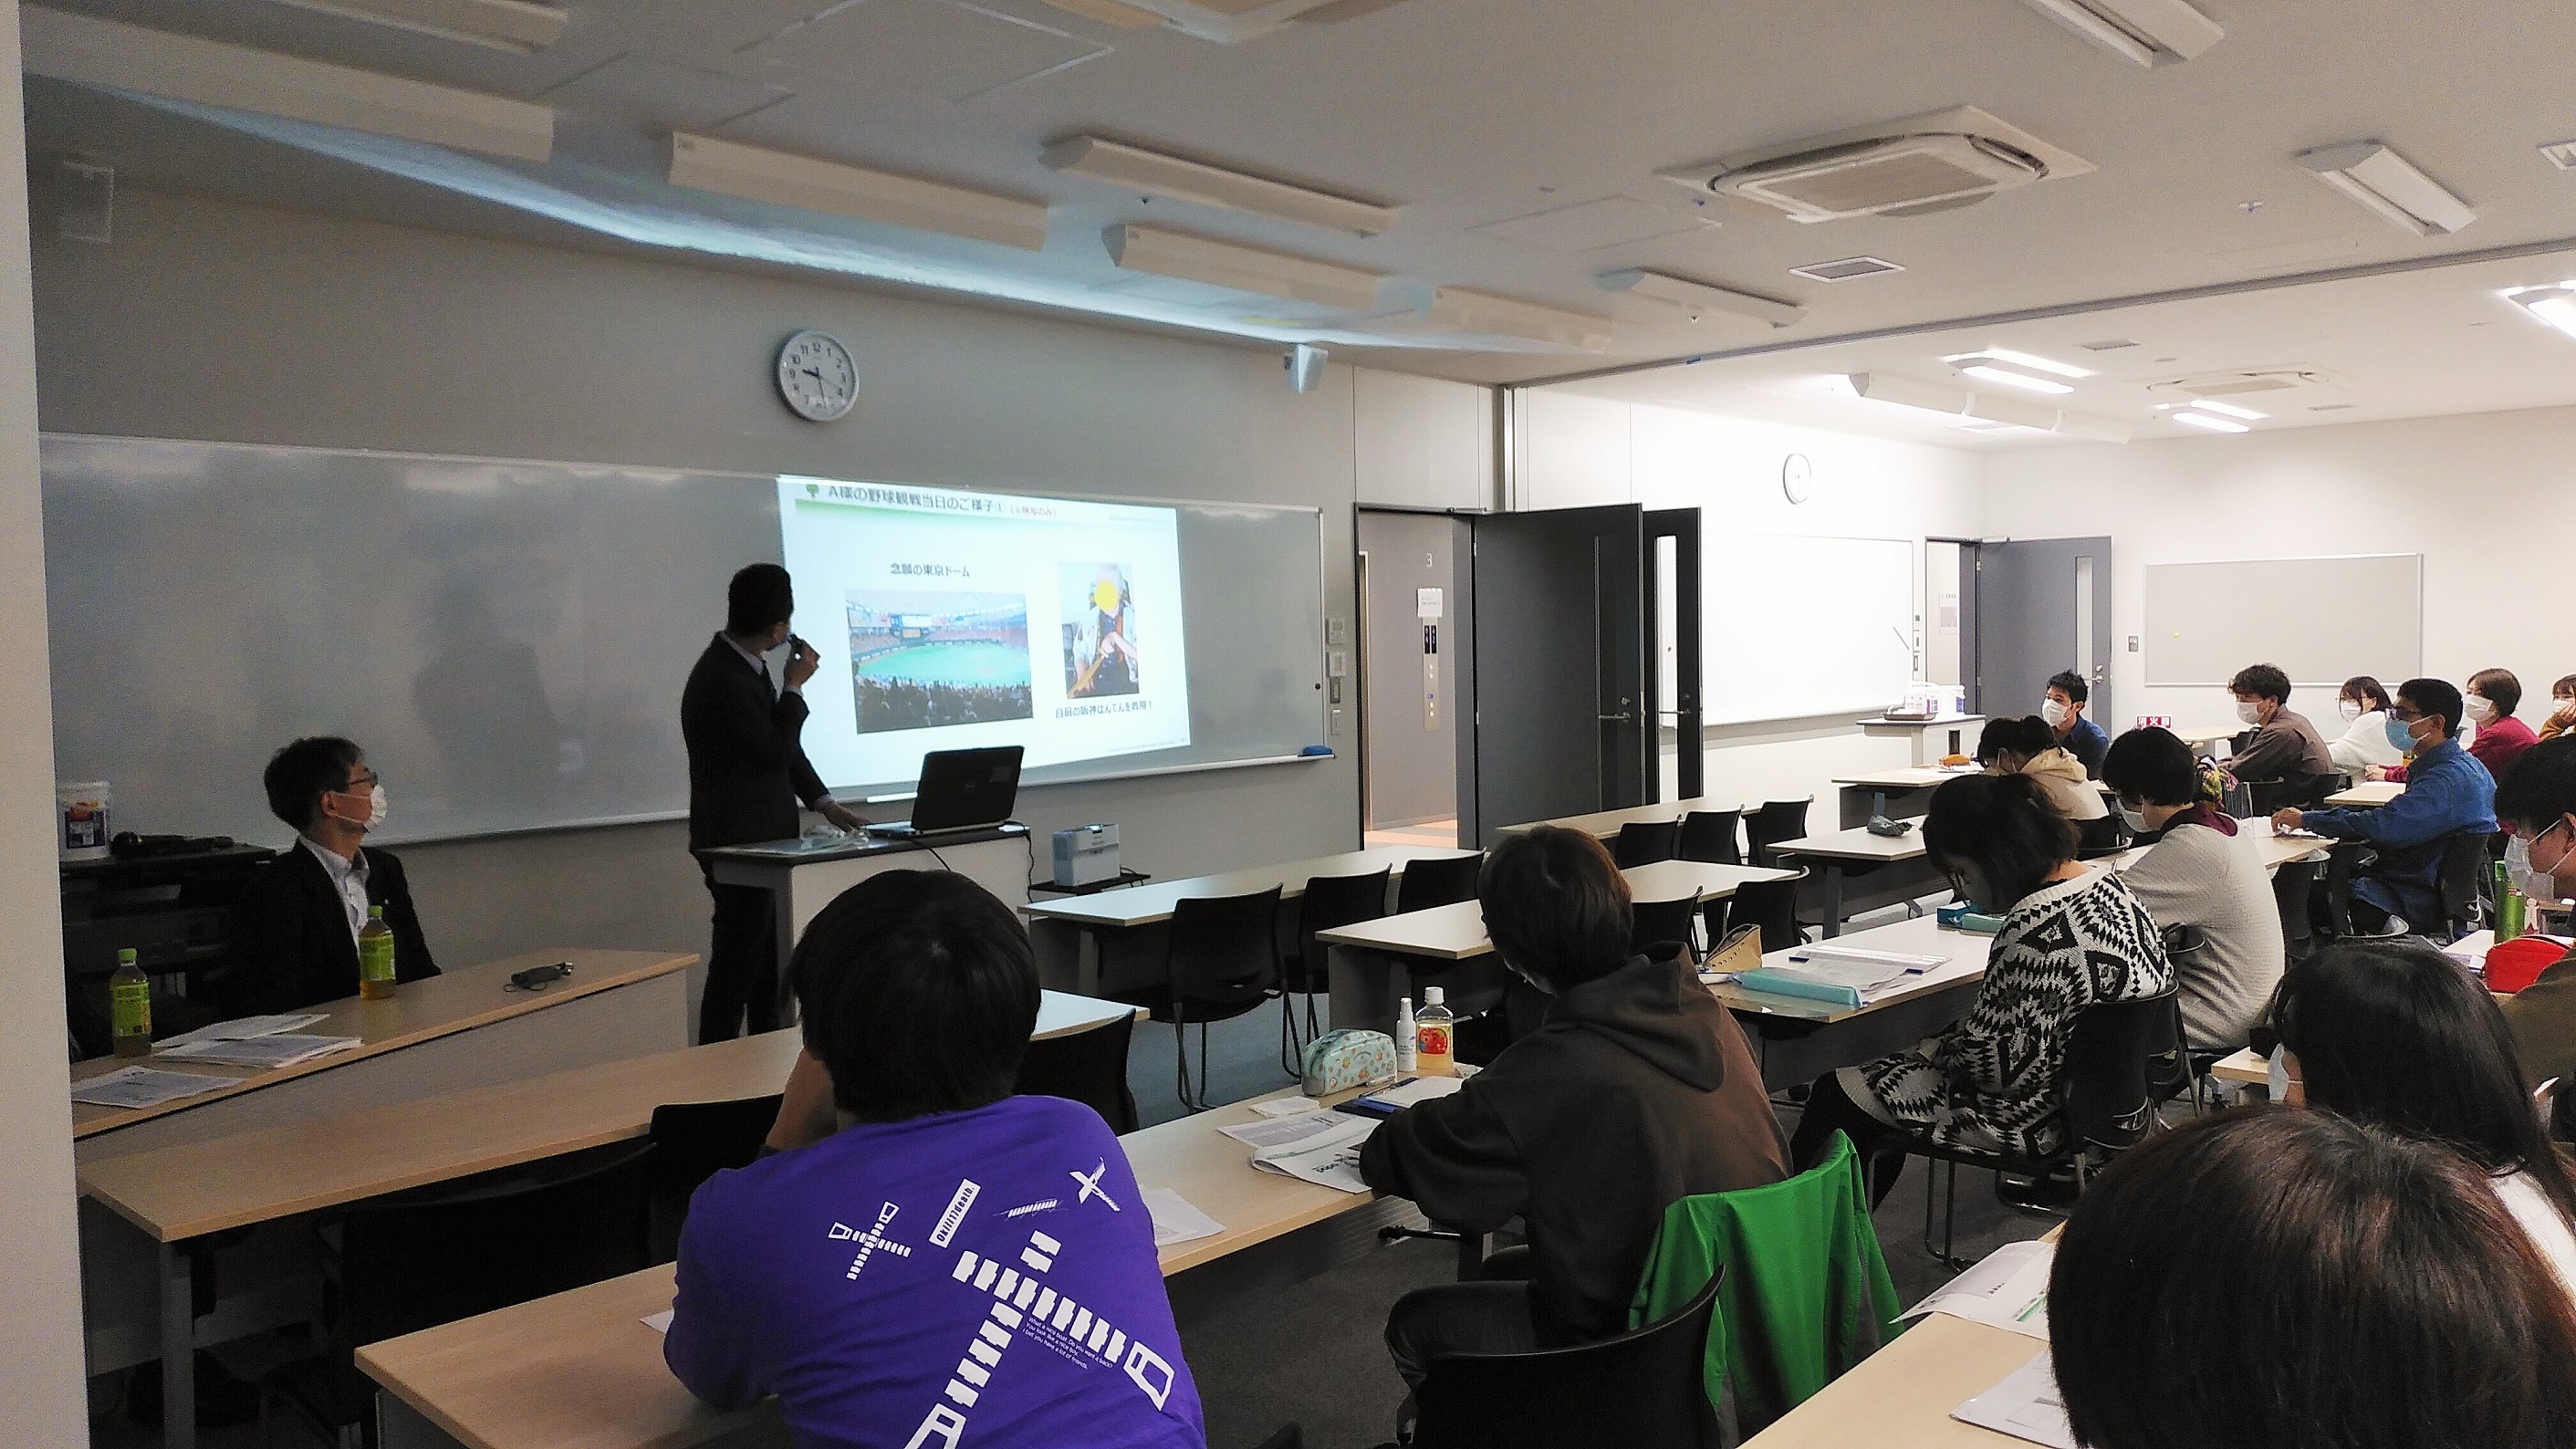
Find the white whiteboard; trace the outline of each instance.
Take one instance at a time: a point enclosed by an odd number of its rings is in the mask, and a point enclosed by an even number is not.
[[[2219,687],[2250,664],[2269,662],[2282,667],[2294,684],[2338,686],[2347,678],[2368,674],[2391,682],[2423,673],[2422,555],[2397,554],[2149,565],[2145,568],[2147,684]]]
[[[1703,566],[1704,700],[1706,722],[1720,724],[1876,711],[1901,701],[1914,677],[1915,562],[1918,549],[1914,540],[1719,533],[1707,536]]]
[[[121,827],[275,841],[285,830],[267,814],[258,778],[271,750],[302,733],[353,737],[389,782],[388,843],[675,816],[687,806],[686,758],[676,714],[685,677],[723,618],[726,581],[741,564],[781,559],[776,476],[188,441],[45,435],[41,450],[57,777],[112,782]],[[1161,501],[1178,511],[1192,704],[1190,746],[1034,771],[1023,783],[1100,778],[1287,756],[1324,737],[1321,520],[1317,509]],[[910,788],[909,779],[825,782],[849,795]]]

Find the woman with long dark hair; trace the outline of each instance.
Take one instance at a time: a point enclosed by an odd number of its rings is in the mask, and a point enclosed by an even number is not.
[[[2285,974],[2272,1016],[2280,1035],[2279,1079],[2287,1100],[2454,1147],[2487,1172],[2498,1195],[2572,1294],[2576,1292],[2576,1187],[2524,1087],[2510,1027],[2495,1000],[2461,966],[2427,946],[2375,941],[2337,945]]]

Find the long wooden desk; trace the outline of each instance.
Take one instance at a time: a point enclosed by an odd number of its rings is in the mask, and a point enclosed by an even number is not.
[[[1715,797],[1694,797],[1678,801],[1654,803],[1539,821],[1524,822],[1500,827],[1503,833],[1523,832],[1542,825],[1575,830],[1605,841],[1615,838],[1628,824],[1659,824],[1677,821],[1693,812],[1737,810],[1743,808],[1740,801]]]
[[[2258,858],[2267,873],[2276,871],[2285,864],[2330,852],[2336,841],[2324,837],[2282,835],[2275,832],[2269,819],[2264,817],[2248,817],[2238,819],[2239,837],[2253,839]],[[2134,867],[2153,846],[2139,846],[2102,859],[2099,863],[2124,872]]]
[[[1841,789],[1839,826],[1846,829],[1863,826],[1874,816],[1890,816],[1893,806],[1893,818],[1920,817],[1928,807],[1928,793],[1942,784],[1975,770],[1954,770],[1933,766],[1918,766],[1901,769],[1868,772],[1835,778],[1833,783]]]
[[[1990,1389],[2036,1355],[2047,1352],[2047,1344],[2008,1331],[1935,1313],[1924,1318],[1830,1385],[1746,1443],[1746,1449],[1994,1449],[2031,1448],[2024,1440],[1949,1418],[1959,1404]]]
[[[714,1443],[784,1445],[786,1432],[773,1404],[728,1414],[699,1403],[670,1375],[662,1356],[662,1336],[639,1320],[671,1307],[674,1270],[665,1266],[361,1348],[356,1361],[379,1385],[384,1449],[463,1445],[483,1449],[677,1449]],[[1173,1189],[1225,1226],[1223,1234],[1162,1249],[1161,1266],[1179,1307],[1192,1277],[1258,1250],[1297,1246],[1314,1230],[1347,1225],[1351,1242],[1366,1243],[1397,1204],[1305,1184],[1250,1168],[1248,1149],[1216,1129],[1258,1118],[1248,1102],[1142,1130],[1121,1140],[1141,1187]]]
[[[1179,900],[1248,894],[1279,886],[1283,902],[1301,897],[1310,878],[1391,872],[1390,897],[1407,864],[1417,860],[1456,857],[1467,852],[1442,847],[1378,846],[1357,851],[1064,898],[1034,901],[1024,906],[1043,980],[1052,986],[1094,995],[1113,974],[1112,954],[1120,942],[1145,935],[1169,922]]]
[[[324,1210],[372,1197],[644,1136],[655,1105],[759,1097],[779,1090],[802,1044],[798,1032],[776,1032],[172,1146],[81,1164],[81,1188],[156,1246],[167,1447],[184,1449],[193,1444],[193,1347],[201,1345],[192,1310],[193,1272],[187,1244],[209,1235]],[[1140,1011],[1132,1006],[1046,994],[1035,1036],[1059,1035]]]
[[[2401,782],[2363,782],[2324,798],[2323,805],[2330,808],[2376,808],[2387,805],[2405,792],[2406,786]]]
[[[361,1038],[360,1047],[285,1068],[264,1071],[182,1060],[142,1059],[157,1069],[228,1078],[227,1086],[151,1108],[129,1109],[73,1103],[75,1153],[82,1162],[267,1126],[684,1047],[689,1033],[686,970],[699,958],[687,953],[558,949],[541,951],[460,969],[404,986],[391,1001],[350,998],[319,1007],[325,1018],[307,1033]],[[518,970],[559,961],[573,962],[574,974],[535,993],[505,990],[507,978]],[[69,1078],[75,1083],[133,1064],[135,1059],[102,1058],[73,1065]]]
[[[1392,1031],[1398,996],[1410,993],[1396,983],[1404,961],[1462,962],[1483,957],[1493,952],[1479,903],[1469,901],[1322,930],[1316,938],[1327,947],[1333,1027]],[[1741,884],[1792,878],[1792,871],[1666,859],[1622,871],[1634,898],[1647,901],[1678,900],[1696,893],[1704,903],[1729,899]],[[1475,984],[1492,984],[1498,977],[1486,977]]]
[[[1974,753],[1974,742],[1970,735],[1971,728],[1982,726],[1988,716],[1980,714],[1962,714],[1919,720],[1893,720],[1879,717],[1858,721],[1863,734],[1875,738],[1903,738],[1908,739],[1912,765],[1929,766],[1950,755]]]
[[[1822,935],[1830,939],[1841,932],[1847,871],[1856,866],[1864,868],[1924,860],[1928,854],[1919,828],[1895,837],[1875,835],[1863,829],[1849,829],[1792,839],[1771,846],[1773,854],[1815,859],[1824,867]]]
[[[1985,973],[1993,936],[1944,928],[1929,914],[1853,933],[1832,943],[1850,948],[1947,957],[1946,963],[1856,1008],[1760,991],[1729,983],[1709,988],[1747,1029],[1768,1087],[1775,1089],[1805,1083],[1830,1069],[1856,1065],[1911,1046],[1940,1031],[1968,1010]],[[1787,965],[1798,948],[1765,954],[1765,965]]]

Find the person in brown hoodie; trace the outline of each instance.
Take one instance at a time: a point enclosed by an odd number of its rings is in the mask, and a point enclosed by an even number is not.
[[[1397,1302],[1386,1326],[1390,1352],[1408,1384],[1417,1384],[1433,1359],[1459,1352],[1515,1352],[1587,1342],[1619,1333],[1665,1209],[1681,1197],[1775,1184],[1789,1176],[1787,1144],[1742,1031],[1677,954],[1631,952],[1632,911],[1627,885],[1598,841],[1577,831],[1542,827],[1508,837],[1489,854],[1478,889],[1488,933],[1507,968],[1552,996],[1543,1022],[1452,1095],[1406,1108],[1380,1126],[1363,1147],[1361,1175],[1376,1190],[1412,1199],[1433,1222],[1482,1234],[1524,1217],[1530,1244],[1489,1257],[1483,1280],[1418,1289]]]

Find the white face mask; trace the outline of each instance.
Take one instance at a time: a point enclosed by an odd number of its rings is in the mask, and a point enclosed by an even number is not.
[[[2289,1099],[2290,1083],[2285,1062],[2286,1048],[2277,1046],[2268,1061],[2268,1084],[2271,1101],[2277,1104],[2286,1103]]]
[[[2236,705],[2236,716],[2239,721],[2248,725],[2258,725],[2260,721],[2260,705],[2250,701],[2239,701]]]
[[[369,788],[370,812],[365,827],[371,831],[381,829],[387,820],[389,812],[386,791],[380,783]]]
[[[2124,805],[2119,808],[2120,816],[2132,834],[2141,835],[2151,832],[2151,827],[2144,812],[2131,809]]]
[[[2468,717],[2474,721],[2484,723],[2491,721],[2495,716],[2495,707],[2491,701],[2480,695],[2468,694],[2464,701]]]
[[[2069,706],[2053,699],[2042,702],[2040,711],[2041,717],[2053,729],[2062,728],[2073,712]]]
[[[2357,720],[2365,712],[2360,702],[2347,699],[2339,702],[2338,709],[2342,718],[2348,722]]]

